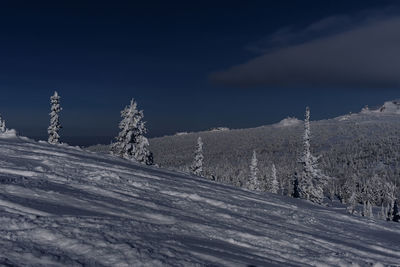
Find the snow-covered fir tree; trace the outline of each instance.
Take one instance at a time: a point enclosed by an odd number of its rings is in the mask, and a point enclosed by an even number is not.
[[[121,112],[122,119],[119,125],[120,130],[119,134],[116,138],[116,142],[111,145],[111,154],[115,155],[122,158],[136,161],[143,164],[149,165],[153,165],[153,156],[149,149],[149,144],[148,139],[144,136],[147,132],[143,119],[144,115],[142,110],[139,111],[137,108],[137,103],[132,99],[129,106],[125,107]]]
[[[49,133],[48,142],[51,144],[58,144],[60,138],[59,134],[59,130],[62,128],[59,119],[59,113],[62,109],[60,105],[60,97],[57,92],[58,91],[55,91],[53,96],[51,96],[50,100],[51,104],[50,121],[50,125],[48,128],[48,135]]]
[[[384,206],[382,202],[381,206],[381,210],[379,214],[379,218],[383,220],[386,220],[387,218],[387,211]]]
[[[299,162],[303,165],[303,169],[299,180],[298,189],[300,197],[311,201],[320,204],[322,203],[324,197],[323,190],[327,182],[327,178],[321,171],[318,167],[318,158],[311,154],[310,145],[311,134],[310,125],[310,110],[307,106],[305,114],[304,126],[303,145],[303,152]]]
[[[6,128],[5,120],[0,114],[0,133],[5,133],[7,129]]]
[[[363,204],[362,216],[368,217],[372,218],[373,216],[372,210],[372,206],[382,201],[383,191],[383,185],[381,177],[375,175],[371,177],[363,177],[359,179],[358,186],[358,195],[360,200]]]
[[[357,200],[356,194],[355,191],[353,191],[348,202],[349,205],[347,206],[347,210],[350,214],[354,214],[356,210]]]
[[[256,153],[255,149],[252,154],[251,162],[249,167],[250,169],[250,175],[247,187],[251,190],[260,190],[260,182],[258,176],[259,171],[258,166],[258,162],[256,154]]]
[[[275,165],[273,162],[271,170],[271,184],[270,182],[269,192],[274,193],[278,193],[279,188],[279,184],[277,178],[277,174]]]
[[[192,174],[198,176],[203,176],[203,162],[204,158],[203,153],[203,143],[201,137],[198,137],[195,152],[194,159],[192,165],[190,169]]]
[[[400,200],[396,200],[394,203],[393,210],[393,218],[392,220],[396,222],[400,222],[400,211],[398,205],[398,201]]]
[[[372,209],[372,205],[371,202],[368,201],[364,209],[363,215],[366,217],[372,218],[374,217]]]
[[[395,204],[396,198],[396,191],[397,187],[394,183],[390,182],[380,183],[380,180],[378,185],[377,183],[373,186],[376,187],[377,194],[376,196],[378,201],[381,201],[381,205],[382,207],[386,206],[383,211],[384,217],[382,215],[382,219],[389,220],[393,220],[394,213],[393,212],[393,208]],[[380,188],[378,187],[380,184]]]
[[[298,198],[302,197],[300,195],[299,180],[299,177],[297,173],[297,172],[294,173],[293,182],[293,191],[291,195],[294,198]]]

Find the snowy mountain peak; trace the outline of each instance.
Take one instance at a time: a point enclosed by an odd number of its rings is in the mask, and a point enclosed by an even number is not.
[[[376,113],[395,114],[400,114],[400,100],[393,100],[391,101],[387,101],[380,107],[376,109],[369,109],[368,106],[364,107],[361,111],[361,113],[365,114],[372,113]]]
[[[398,100],[392,100],[394,101],[389,101],[385,102],[383,106],[379,109],[380,112],[391,113],[393,113],[400,114],[400,101]]]

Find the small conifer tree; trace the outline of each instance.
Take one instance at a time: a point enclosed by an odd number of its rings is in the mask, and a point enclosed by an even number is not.
[[[348,202],[349,205],[347,206],[347,210],[350,214],[354,214],[356,209],[357,202],[356,193],[353,191],[350,198]]]
[[[379,214],[379,218],[383,220],[386,220],[386,212],[383,202],[381,205],[381,210]]]
[[[297,172],[294,173],[293,182],[293,191],[291,196],[294,198],[300,198],[300,193],[299,182],[299,178]]]
[[[271,173],[271,185],[269,191],[269,192],[277,194],[279,189],[279,184],[277,178],[277,174],[275,164],[272,164]]]
[[[153,165],[153,158],[152,154],[149,149],[149,144],[148,139],[144,136],[147,132],[143,119],[144,115],[142,109],[140,112],[137,108],[137,103],[132,99],[129,106],[125,107],[121,112],[122,119],[119,125],[120,130],[119,134],[116,138],[116,142],[111,145],[111,154],[115,155],[122,158],[136,161],[143,164],[149,165]]]
[[[201,137],[198,137],[195,151],[194,160],[191,167],[191,173],[194,175],[199,176],[203,176],[203,162],[204,158],[203,153],[203,143]]]
[[[400,222],[400,213],[398,205],[398,201],[397,199],[394,203],[393,208],[393,218],[392,220],[396,222]]]
[[[369,218],[373,218],[374,217],[372,208],[372,204],[369,200],[367,203],[367,215]]]
[[[58,91],[55,91],[53,96],[51,96],[50,100],[51,104],[50,121],[50,125],[48,128],[48,135],[49,133],[48,142],[51,144],[58,144],[60,138],[59,134],[59,130],[62,128],[59,119],[59,113],[62,109],[60,106],[60,97],[57,92]]]
[[[260,184],[258,176],[259,170],[257,164],[258,166],[258,162],[255,150],[254,149],[252,156],[251,162],[249,167],[250,169],[250,175],[248,183],[248,188],[251,190],[260,190]]]
[[[0,115],[0,133],[5,133],[7,129],[6,130],[6,126],[4,118]]]

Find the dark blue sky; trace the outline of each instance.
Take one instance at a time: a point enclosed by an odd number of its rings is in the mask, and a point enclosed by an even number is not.
[[[400,51],[384,49],[389,46],[397,47],[397,41],[391,38],[397,30],[397,1],[327,1],[148,1],[144,4],[114,1],[101,4],[97,1],[56,1],[46,2],[2,1],[0,5],[0,110],[9,126],[28,136],[45,136],[49,118],[49,97],[56,89],[62,97],[62,137],[106,136],[88,142],[107,141],[118,132],[119,112],[133,96],[144,111],[150,136],[158,136],[183,131],[196,131],[218,126],[242,128],[274,123],[288,116],[302,117],[306,105],[310,105],[313,119],[329,118],[352,111],[356,112],[366,104],[373,106],[399,97],[397,61],[383,62],[380,53],[400,55]],[[368,38],[382,40],[370,47]],[[343,32],[358,38],[340,37]],[[376,34],[386,28],[384,37]],[[320,44],[314,40],[324,39]]]

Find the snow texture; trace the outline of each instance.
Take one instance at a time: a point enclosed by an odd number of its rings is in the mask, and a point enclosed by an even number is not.
[[[52,145],[14,136],[0,139],[0,265],[13,266],[250,266],[398,266],[400,250],[400,224],[347,214],[346,207],[338,204],[331,207],[316,205],[310,202],[268,193],[249,191],[181,173],[155,168],[107,155],[86,152],[78,148]]]

